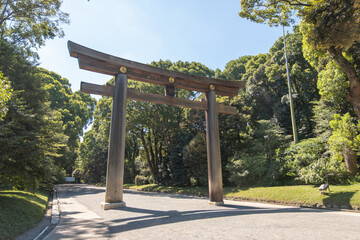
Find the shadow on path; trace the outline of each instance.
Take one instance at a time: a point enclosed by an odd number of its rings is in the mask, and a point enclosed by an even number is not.
[[[210,206],[206,209],[183,211],[172,210],[168,211],[164,210],[154,210],[142,208],[130,207],[115,209],[110,210],[115,211],[119,218],[107,221],[103,219],[79,219],[71,218],[71,214],[78,214],[76,211],[66,214],[67,218],[63,219],[72,228],[71,231],[57,232],[55,239],[59,239],[71,236],[79,236],[86,233],[86,229],[92,230],[95,235],[100,234],[109,238],[115,237],[118,234],[124,232],[169,224],[202,220],[247,215],[294,213],[302,213],[331,212],[326,210],[309,209],[305,209],[293,207],[278,207],[262,205],[261,207],[254,207],[235,204],[226,204],[218,207]],[[71,188],[64,186],[63,190],[68,192],[67,197],[90,194],[96,194],[104,191],[104,189],[90,186],[72,185]],[[150,196],[166,196],[166,194],[126,191],[126,193]],[[186,204],[186,199],[184,199],[184,204]],[[186,196],[185,198],[191,198]]]
[[[156,226],[190,221],[210,219],[245,215],[262,214],[287,213],[320,212],[324,212],[324,210],[319,210],[295,208],[268,208],[252,207],[228,204],[226,204],[216,209],[186,211],[159,211],[146,209],[127,207],[117,210],[121,217],[121,212],[142,213],[147,215],[121,219],[111,221],[109,229],[109,235],[114,235],[118,233],[123,232]]]
[[[105,189],[103,188],[81,184],[58,184],[60,185],[56,185],[56,188],[59,193],[66,193],[61,195],[61,198],[68,198],[76,196],[87,195],[91,195],[105,192]]]

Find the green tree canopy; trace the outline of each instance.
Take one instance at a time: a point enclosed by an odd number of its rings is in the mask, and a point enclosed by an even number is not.
[[[267,22],[270,26],[282,25],[287,26],[294,23],[293,15],[297,14],[301,19],[300,27],[303,34],[303,39],[306,56],[309,57],[310,62],[320,62],[319,58],[326,58],[326,52],[336,62],[346,75],[350,83],[347,95],[347,99],[351,104],[358,118],[360,118],[360,83],[358,57],[357,58],[359,47],[358,41],[360,38],[360,2],[357,0],[241,0],[241,7],[240,16],[256,22],[263,23]]]
[[[66,145],[68,138],[63,133],[62,124],[59,112],[51,109],[45,88],[45,83],[35,76],[37,69],[27,60],[27,56],[18,47],[11,45],[5,41],[0,41],[0,70],[8,79],[13,89],[13,94],[7,104],[8,111],[4,118],[0,123],[0,181],[4,184],[10,184],[14,187],[19,188],[26,188],[30,190],[34,190],[39,187],[42,183],[46,182],[50,183],[54,181],[56,175],[60,170],[57,164],[57,160],[61,156],[60,152]]]
[[[270,26],[277,26],[279,25],[288,26],[295,23],[295,19],[293,16],[295,12],[300,12],[306,7],[312,6],[311,5],[312,0],[241,0],[241,11],[239,12],[239,16],[250,20],[255,22],[262,23],[266,23]]]
[[[64,34],[60,26],[61,24],[69,22],[68,15],[60,10],[62,0],[0,0],[0,39],[5,39],[10,43],[23,48],[27,49],[28,53],[30,53],[32,49],[44,45],[46,39],[52,39],[57,36],[63,36]]]
[[[335,114],[334,119],[330,123],[330,125],[333,130],[333,132],[329,139],[330,150],[332,154],[332,158],[340,162],[344,159],[346,164],[346,168],[350,176],[353,177],[359,172],[356,156],[358,153],[360,145],[360,122],[354,122],[349,113],[342,116],[338,114]]]
[[[308,6],[302,8],[299,12],[302,18],[301,23],[302,31],[304,34],[305,41],[314,48],[328,49],[333,47],[338,48],[347,49],[360,39],[360,2],[357,0],[311,0]]]
[[[50,103],[50,108],[60,113],[64,134],[68,137],[67,148],[64,148],[62,152],[62,156],[59,162],[61,167],[65,169],[69,175],[73,170],[74,163],[78,155],[77,153],[79,145],[80,136],[83,136],[83,129],[87,127],[91,122],[96,101],[88,95],[79,91],[75,92],[72,92],[71,85],[68,80],[55,73],[39,67],[36,72],[35,77],[44,83],[45,85],[46,96]]]
[[[226,66],[245,68],[245,72],[242,76],[242,80],[246,81],[246,92],[247,104],[254,108],[252,119],[257,120],[275,118],[281,126],[286,129],[287,133],[291,133],[291,122],[289,116],[290,112],[289,105],[288,90],[285,64],[283,38],[279,38],[270,49],[269,54],[261,54],[251,57],[245,65],[228,65]],[[300,130],[300,136],[303,138],[311,135],[313,129],[311,105],[310,102],[319,98],[318,92],[316,88],[317,74],[316,70],[309,64],[303,56],[302,47],[302,34],[296,26],[293,33],[287,35],[287,45],[290,75],[291,79],[291,86],[294,97],[296,120]],[[224,72],[234,72],[237,70],[225,68]]]
[[[328,102],[334,108],[339,111],[344,106],[344,102],[346,102],[346,98],[347,92],[349,88],[349,82],[345,74],[333,60],[327,64],[325,69],[320,72],[319,75],[317,86],[319,90],[319,93],[324,101]]]

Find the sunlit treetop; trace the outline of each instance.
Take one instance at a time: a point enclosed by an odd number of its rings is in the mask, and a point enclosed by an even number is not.
[[[305,7],[301,12],[302,19],[301,24],[301,29],[308,44],[324,49],[334,47],[338,47],[346,49],[348,48],[360,39],[360,0],[318,0],[310,7]]]
[[[241,0],[241,10],[239,16],[255,22],[268,24],[270,26],[279,26],[277,25],[289,26],[295,23],[295,17],[301,18],[301,30],[308,44],[324,49],[334,47],[348,48],[356,41],[360,39],[360,0]]]
[[[310,7],[314,1],[310,0],[241,0],[241,11],[239,12],[239,16],[250,20],[259,23],[266,23],[270,26],[277,26],[279,25],[288,26],[295,23],[294,16],[302,11],[306,7]]]
[[[62,23],[69,23],[68,15],[60,10],[62,0],[0,0],[0,39],[5,40],[20,47],[26,49],[30,54],[35,49],[43,45],[47,39],[52,39],[57,36],[62,37],[64,34],[60,26]]]

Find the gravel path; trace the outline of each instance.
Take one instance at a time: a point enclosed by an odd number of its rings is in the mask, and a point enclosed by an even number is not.
[[[209,205],[207,199],[152,193],[125,191],[124,200],[127,206],[123,208],[101,211],[100,202],[104,200],[105,188],[83,185],[68,184],[56,186],[60,203],[60,223],[46,239],[138,239],[219,239],[350,239],[360,239],[360,214],[347,212],[311,209],[256,203],[229,201],[225,201],[225,205],[221,206]]]

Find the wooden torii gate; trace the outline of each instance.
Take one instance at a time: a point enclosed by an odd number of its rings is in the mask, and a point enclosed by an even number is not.
[[[81,82],[81,91],[88,93],[113,97],[113,105],[111,117],[107,169],[105,202],[100,203],[103,210],[125,206],[123,199],[124,158],[125,148],[126,124],[126,99],[149,102],[159,104],[164,104],[188,108],[206,110],[206,129],[207,151],[209,194],[210,204],[219,205],[223,203],[223,194],[219,131],[218,128],[218,113],[232,114],[236,114],[237,108],[216,103],[216,94],[224,96],[236,96],[245,83],[240,81],[227,81],[166,70],[140,63],[116,57],[84,47],[68,40],[68,47],[70,55],[78,59],[80,69],[82,69],[105,74],[115,76],[115,85],[106,85],[106,86]],[[133,89],[127,87],[127,81],[128,77],[133,80],[162,85],[165,87],[165,96],[150,93],[138,92]],[[201,92],[206,93],[206,101],[194,101],[175,97],[175,88]]]

